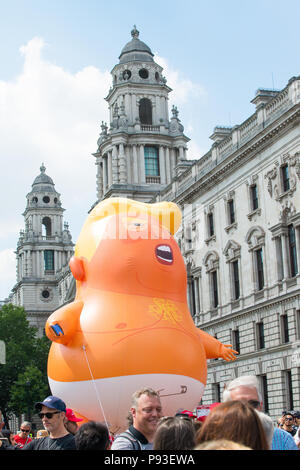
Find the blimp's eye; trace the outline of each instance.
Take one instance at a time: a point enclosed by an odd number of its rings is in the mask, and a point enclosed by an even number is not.
[[[143,225],[140,223],[134,223],[134,226],[136,227],[140,227]]]

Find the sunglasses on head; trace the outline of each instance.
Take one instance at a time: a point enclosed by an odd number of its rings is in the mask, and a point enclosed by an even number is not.
[[[62,412],[58,411],[54,411],[56,412],[50,412],[42,413],[42,412],[38,414],[39,418],[42,419],[45,417],[48,419],[51,419],[52,418],[54,414],[58,414]]]

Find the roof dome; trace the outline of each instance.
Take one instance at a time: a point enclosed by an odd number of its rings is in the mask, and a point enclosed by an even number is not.
[[[54,184],[52,178],[45,174],[46,167],[45,169],[45,167],[43,163],[42,166],[40,168],[41,173],[35,179],[32,185],[33,186],[39,184],[44,184],[50,185],[54,187]]]
[[[125,63],[135,61],[140,61],[153,62],[153,57],[154,55],[151,50],[144,42],[140,41],[139,36],[139,32],[134,24],[134,28],[131,32],[132,40],[125,45],[121,52],[119,57],[120,61],[119,63]]]

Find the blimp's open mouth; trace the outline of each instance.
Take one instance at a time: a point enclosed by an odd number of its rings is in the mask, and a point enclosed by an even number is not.
[[[171,265],[173,262],[173,253],[171,247],[168,245],[158,245],[156,248],[155,252],[157,260],[161,263],[167,265]]]

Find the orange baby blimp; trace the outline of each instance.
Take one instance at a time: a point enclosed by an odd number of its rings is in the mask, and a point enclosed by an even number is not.
[[[232,361],[236,356],[230,345],[224,345],[195,326],[188,308],[186,295],[187,279],[184,261],[174,237],[181,223],[181,212],[176,204],[169,202],[149,204],[122,198],[109,198],[99,203],[90,213],[82,229],[75,248],[75,254],[70,261],[70,268],[76,281],[76,296],[74,301],[53,313],[46,322],[46,334],[53,341],[48,358],[48,376],[52,393],[61,398],[79,415],[88,420],[106,421],[114,430],[125,428],[132,393],[146,385],[160,392],[164,414],[174,414],[179,408],[192,409],[199,403],[206,383],[207,369],[206,358],[221,358]]]

